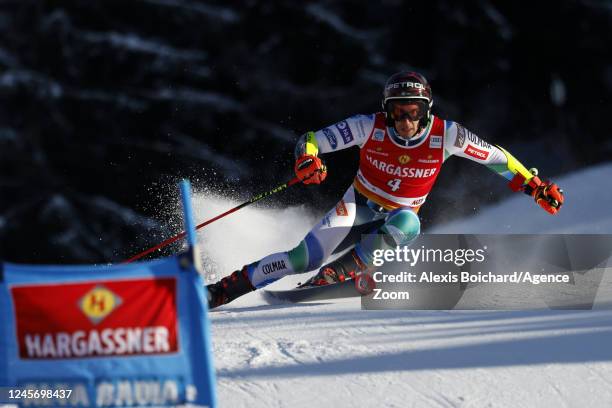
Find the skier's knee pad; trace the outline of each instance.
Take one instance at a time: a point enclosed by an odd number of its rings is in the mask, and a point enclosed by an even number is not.
[[[297,246],[288,252],[289,259],[296,274],[319,268],[322,264],[325,258],[323,249],[319,241],[313,234],[309,233]]]
[[[390,213],[385,223],[381,228],[380,231],[392,237],[393,241],[396,246],[403,246],[408,244],[414,240],[420,233],[420,221],[416,213],[408,209],[399,209]]]

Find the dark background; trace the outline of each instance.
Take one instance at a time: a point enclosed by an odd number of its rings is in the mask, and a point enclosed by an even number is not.
[[[435,114],[461,123],[486,140],[504,146],[528,166],[537,166],[547,178],[610,159],[612,148],[610,125],[612,78],[612,7],[609,1],[457,2],[453,1],[401,2],[319,1],[313,2],[148,0],[144,1],[49,1],[15,0],[0,3],[0,259],[16,262],[86,263],[120,261],[176,232],[165,212],[177,198],[175,182],[188,176],[196,188],[220,189],[243,199],[291,178],[294,140],[304,131],[316,130],[357,113],[378,111],[384,79],[398,70],[411,69],[423,73],[433,86]],[[455,158],[448,161],[421,215],[424,228],[473,212],[510,194],[503,179],[472,162]],[[334,204],[350,183],[356,170],[357,148],[326,156],[329,169],[328,181],[320,187],[295,187],[271,200],[277,205],[307,203],[320,212]]]

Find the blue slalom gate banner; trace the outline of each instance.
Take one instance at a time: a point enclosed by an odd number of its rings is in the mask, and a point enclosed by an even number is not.
[[[5,263],[0,266],[0,402],[25,406],[100,407],[171,406],[216,406],[215,383],[205,289],[197,269],[195,235],[193,231],[188,234],[190,249],[179,255],[159,260],[112,266],[36,266]],[[188,183],[183,183],[183,199],[187,225],[193,227],[188,195]]]

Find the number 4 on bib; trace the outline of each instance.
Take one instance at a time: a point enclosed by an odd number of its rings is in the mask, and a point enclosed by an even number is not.
[[[401,179],[391,179],[393,180],[389,180],[389,181],[387,184],[391,189],[393,192],[397,191],[400,187]]]

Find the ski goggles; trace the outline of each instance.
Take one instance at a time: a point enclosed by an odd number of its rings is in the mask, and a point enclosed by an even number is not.
[[[426,101],[418,99],[409,100],[403,99],[401,100],[391,100],[388,104],[388,113],[394,121],[402,121],[407,119],[411,121],[417,121],[426,116],[428,112],[429,107]]]

